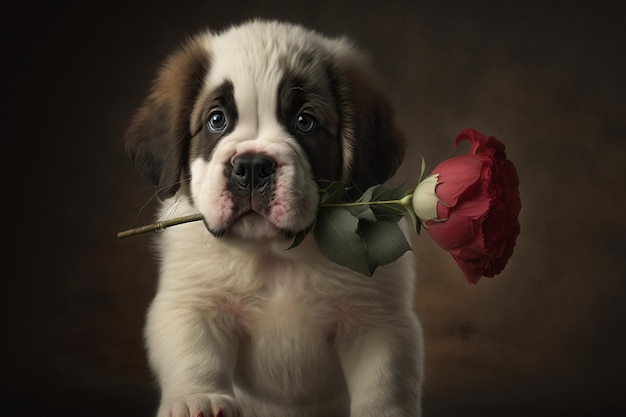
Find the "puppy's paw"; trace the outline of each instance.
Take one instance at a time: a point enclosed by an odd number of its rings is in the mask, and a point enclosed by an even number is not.
[[[232,396],[217,394],[194,394],[190,395],[177,397],[160,405],[157,417],[242,417],[238,403]]]

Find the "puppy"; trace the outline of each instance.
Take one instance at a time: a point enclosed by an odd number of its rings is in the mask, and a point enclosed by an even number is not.
[[[207,31],[192,37],[170,56],[159,71],[149,95],[132,120],[126,135],[126,149],[142,173],[154,184],[161,200],[160,219],[200,213],[205,221],[178,225],[158,234],[156,246],[160,263],[158,290],[148,310],[145,333],[148,358],[162,391],[158,417],[223,417],[420,416],[423,352],[421,326],[414,312],[414,264],[410,251],[393,263],[379,268],[371,279],[331,262],[320,253],[310,233],[298,247],[288,249],[294,235],[313,228],[319,203],[318,180],[342,180],[354,198],[372,184],[383,183],[395,173],[404,156],[404,138],[395,125],[390,104],[363,55],[345,38],[330,38],[296,25],[273,21],[252,20],[217,33]]]

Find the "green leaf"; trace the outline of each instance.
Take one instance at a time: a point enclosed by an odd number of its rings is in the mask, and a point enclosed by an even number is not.
[[[357,233],[359,220],[343,207],[321,207],[318,213],[317,220],[313,232],[316,242],[320,250],[327,258],[336,263],[361,273],[367,276],[371,276],[367,256],[367,250],[361,236]]]
[[[402,207],[398,205],[390,203],[391,204],[371,204],[367,206],[371,211],[371,215],[363,210],[359,211],[355,210],[355,215],[360,218],[371,221],[381,220],[397,222],[404,216],[404,211]],[[391,188],[382,184],[378,184],[368,188],[357,201],[367,203],[382,201],[391,201],[401,199],[406,193],[407,187],[403,184],[395,188]]]
[[[420,235],[421,229],[421,222],[420,220],[414,212],[413,210],[407,210],[406,212],[408,213],[411,218],[413,223],[414,229],[418,235]]]
[[[376,190],[378,191],[374,193],[374,198],[377,200],[399,200],[407,194],[408,190],[406,183],[403,183],[398,186],[393,188],[386,187],[383,189]]]
[[[399,222],[406,212],[402,206],[398,204],[387,204],[383,205],[372,205],[371,209],[374,214],[376,219],[382,221],[387,221],[396,223]]]
[[[374,201],[380,199],[378,197],[388,189],[385,185],[381,184],[377,184],[368,188],[361,196],[357,201],[360,202],[369,202]]]
[[[345,197],[346,189],[345,185],[341,182],[335,181],[318,181],[318,187],[320,190],[320,204],[335,203],[343,202]]]
[[[368,205],[354,205],[350,206],[345,206],[346,210],[348,210],[355,218],[373,221],[377,220],[373,210],[374,206]]]
[[[346,202],[346,188],[344,183],[331,181],[319,181],[318,185],[320,189],[320,205],[312,232],[320,250],[329,260],[370,277],[378,267],[394,261],[405,252],[411,248],[398,224],[407,211],[410,215],[419,234],[420,223],[413,213],[398,202],[408,194],[406,183],[396,187],[390,187],[380,184],[369,187],[355,203]],[[290,248],[301,243],[305,236],[295,235]]]
[[[418,180],[418,184],[422,180],[424,173],[426,169],[425,159],[424,159],[423,155],[420,155],[421,160],[421,164],[420,173]]]
[[[368,263],[370,274],[373,274],[377,267],[394,261],[408,250],[412,250],[403,232],[397,223],[384,221],[370,222],[362,220],[359,224],[359,231],[365,242],[367,250]]]

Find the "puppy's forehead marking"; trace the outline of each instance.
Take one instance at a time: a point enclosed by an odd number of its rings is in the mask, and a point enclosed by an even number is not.
[[[231,131],[224,136],[215,152],[202,152],[207,161],[213,154],[227,161],[232,155],[252,152],[271,153],[273,158],[278,159],[295,149],[303,149],[316,179],[340,179],[344,170],[344,146],[339,136],[340,114],[336,88],[329,76],[334,58],[339,52],[351,49],[349,42],[344,39],[332,39],[297,26],[265,24],[234,28],[222,33],[206,35],[204,39],[206,49],[211,56],[211,69],[205,79],[204,97],[210,97],[213,91],[226,83],[232,85],[232,95],[237,117]],[[315,134],[303,135],[296,130],[296,122],[301,111],[305,111],[319,122]],[[208,111],[200,100],[195,113]]]
[[[220,85],[226,79],[234,84],[234,94],[241,122],[246,123],[255,123],[258,129],[260,124],[274,120],[280,86],[287,72],[294,72],[313,65],[322,55],[323,45],[322,38],[300,28],[282,25],[269,25],[253,26],[244,29],[235,28],[207,39],[207,47],[213,56],[212,69],[207,80],[208,87]]]

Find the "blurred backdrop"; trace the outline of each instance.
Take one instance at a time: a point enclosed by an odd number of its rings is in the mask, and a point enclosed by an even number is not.
[[[297,22],[331,35],[349,35],[371,57],[397,107],[398,118],[410,141],[407,161],[393,181],[416,181],[421,153],[430,167],[467,149],[454,149],[453,140],[461,128],[472,127],[502,140],[519,172],[523,207],[520,219],[522,230],[515,252],[503,274],[469,286],[452,259],[423,235],[414,241],[419,277],[416,307],[424,324],[427,353],[424,409],[427,417],[490,416],[615,415],[624,411],[623,391],[626,312],[626,223],[624,219],[626,179],[625,31],[621,13],[596,1],[585,6],[565,3],[549,6],[525,2],[467,2],[320,0],[311,3],[262,0],[225,2],[205,1],[63,3],[11,2],[3,10],[2,131],[5,195],[3,285],[5,382],[10,385],[6,405],[30,414],[43,412],[68,416],[152,416],[159,398],[146,364],[142,341],[143,316],[156,287],[156,267],[147,236],[117,240],[117,231],[151,222],[155,204],[150,187],[124,153],[122,138],[129,119],[146,94],[155,71],[166,55],[189,35],[206,28],[220,29],[256,16]]]

